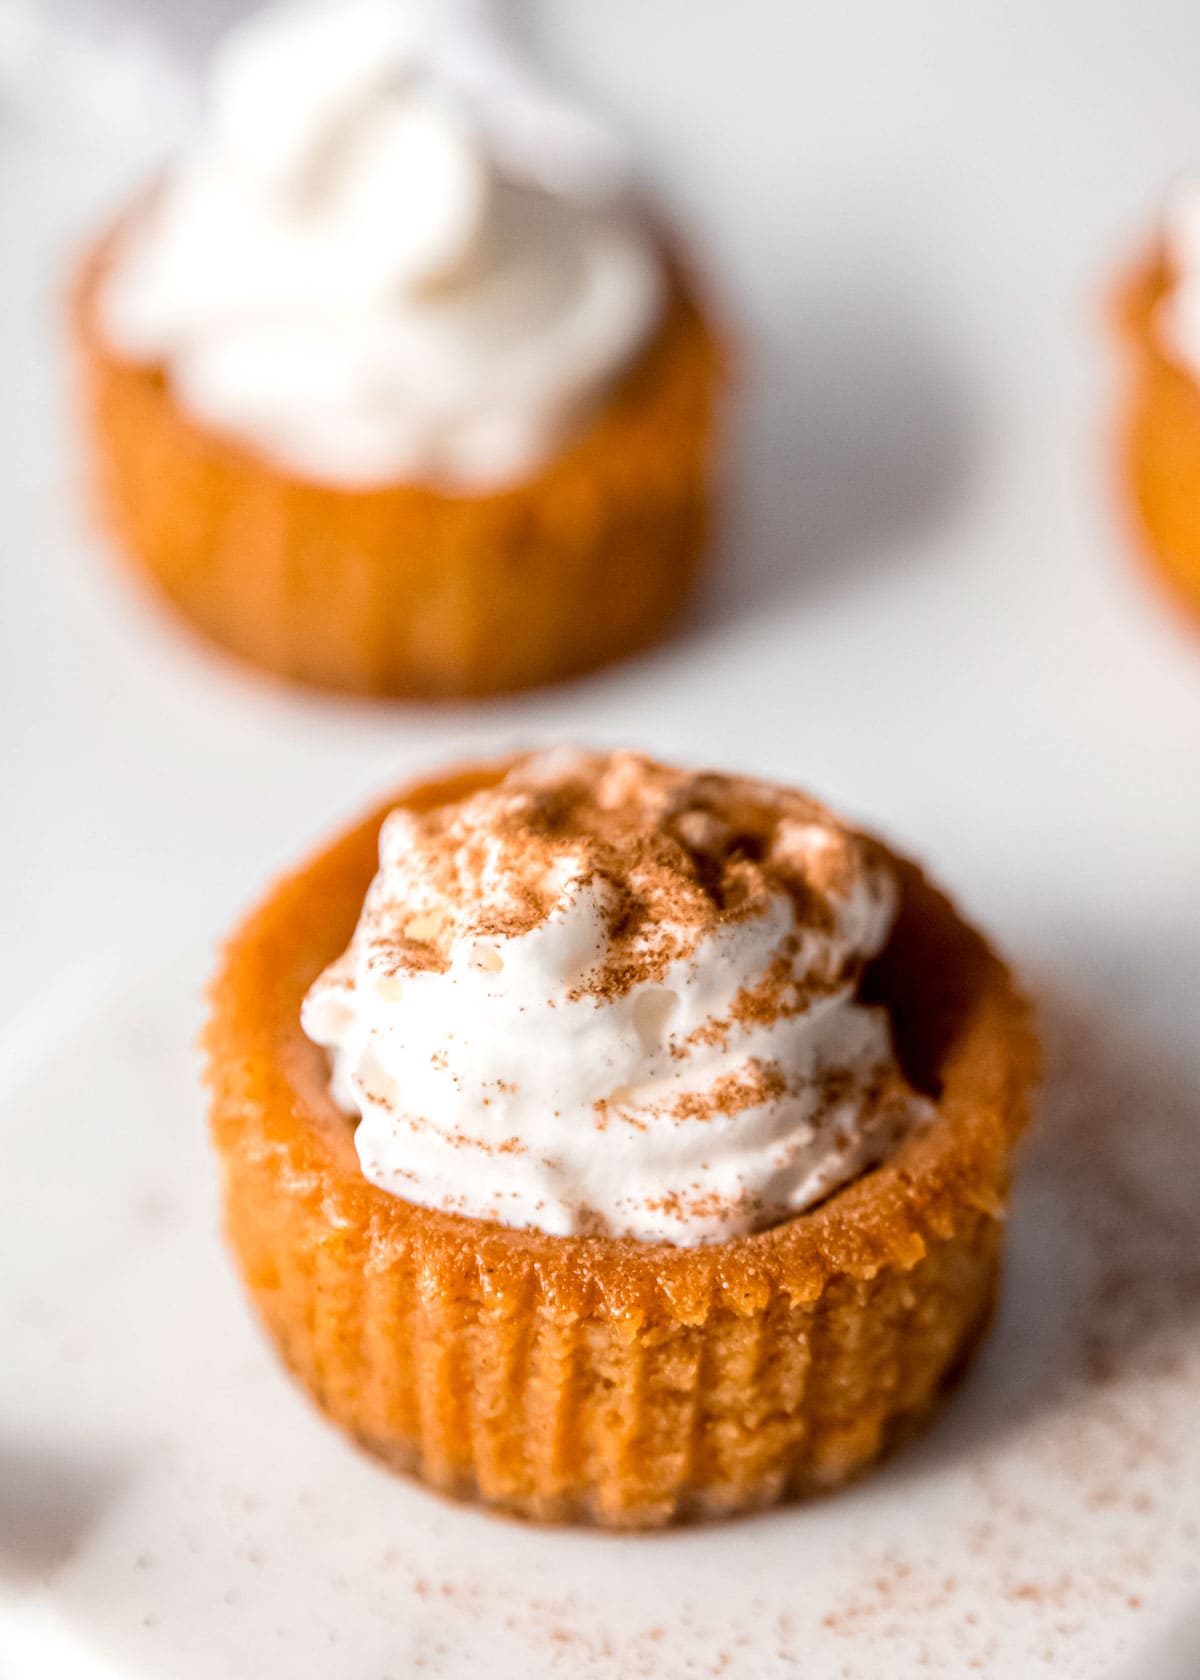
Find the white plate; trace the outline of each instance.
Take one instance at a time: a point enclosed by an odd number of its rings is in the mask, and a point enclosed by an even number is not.
[[[295,1392],[253,1327],[220,1245],[193,1051],[200,971],[192,961],[153,975],[62,1034],[42,1063],[18,1078],[0,1109],[0,1275],[17,1281],[0,1297],[0,1343],[8,1376],[0,1403],[0,1572],[7,1584],[0,1625],[20,1675],[48,1673],[51,1657],[102,1660],[127,1680],[304,1680],[332,1674],[394,1680],[416,1673],[523,1680],[562,1675],[689,1677],[732,1672],[823,1680],[890,1680],[906,1674],[1194,1677],[1200,1527],[1200,1231],[1189,1195],[1198,1174],[1197,1084],[1078,1012],[1050,1010],[1055,1073],[1018,1198],[1007,1287],[995,1332],[966,1382],[922,1441],[844,1495],[737,1523],[639,1539],[532,1529],[444,1503],[360,1457]]]

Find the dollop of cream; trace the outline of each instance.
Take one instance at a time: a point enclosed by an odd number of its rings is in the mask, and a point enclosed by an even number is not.
[[[886,941],[896,910],[896,885],[884,855],[802,794],[752,779],[681,772],[632,753],[595,754],[569,749],[522,758],[496,783],[429,812],[392,811],[380,832],[380,862],[349,949],[317,979],[302,1004],[303,1029],[331,1053],[333,1097],[360,1120],[355,1135],[363,1173],[375,1185],[417,1204],[553,1234],[609,1234],[689,1246],[756,1231],[811,1205],[879,1160],[928,1110],[897,1069],[886,1011],[858,1000],[861,971]]]
[[[520,480],[557,450],[647,339],[661,312],[665,282],[655,240],[624,194],[617,149],[521,68],[476,0],[285,0],[237,25],[216,53],[201,131],[118,243],[100,303],[102,327],[115,350],[133,360],[164,365],[176,398],[195,418],[305,478],[354,489],[403,480],[472,493]]]

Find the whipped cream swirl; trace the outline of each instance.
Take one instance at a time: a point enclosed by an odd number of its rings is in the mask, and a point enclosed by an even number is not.
[[[520,480],[559,447],[648,338],[661,312],[665,283],[655,240],[623,195],[618,154],[599,129],[548,93],[508,53],[477,0],[286,0],[236,26],[215,56],[202,131],[119,241],[100,303],[103,331],[119,354],[166,367],[173,393],[192,416],[305,478],[349,488],[419,481],[470,494]]]
[[[896,1067],[886,1011],[858,1001],[860,973],[885,942],[895,914],[895,883],[883,855],[803,795],[752,779],[680,772],[633,754],[594,755],[567,749],[520,759],[499,782],[430,812],[392,811],[381,828],[380,865],[349,948],[312,986],[302,1006],[304,1031],[332,1053],[332,1095],[346,1111],[360,1115],[355,1141],[365,1177],[407,1201],[553,1234],[609,1234],[690,1246],[759,1230],[815,1202],[877,1161],[928,1111]]]

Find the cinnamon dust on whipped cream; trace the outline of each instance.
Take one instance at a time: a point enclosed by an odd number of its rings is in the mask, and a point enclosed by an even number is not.
[[[884,854],[806,795],[756,779],[677,770],[638,755],[561,749],[518,759],[498,782],[426,813],[397,808],[380,831],[380,865],[349,948],[315,983],[302,1006],[305,1032],[331,1052],[333,1097],[359,1120],[355,1141],[367,1179],[418,1204],[558,1234],[603,1234],[689,1245],[748,1234],[806,1208],[878,1161],[927,1110],[896,1066],[886,1011],[858,1000],[861,972],[888,939],[897,890]]]

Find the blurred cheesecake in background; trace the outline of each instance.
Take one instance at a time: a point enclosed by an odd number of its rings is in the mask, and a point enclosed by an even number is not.
[[[271,672],[318,686],[368,693],[454,696],[507,691],[568,676],[645,646],[669,627],[696,576],[708,522],[710,461],[721,353],[672,241],[633,190],[625,157],[603,130],[543,86],[510,52],[485,9],[466,0],[425,7],[408,0],[287,0],[238,24],[216,52],[199,133],[173,166],[103,234],[80,268],[73,309],[94,473],[102,515],[123,551],[209,638]]]
[[[1200,619],[1200,173],[1183,179],[1168,196],[1156,244],[1123,285],[1118,295],[1117,322],[1127,361],[1128,387],[1122,442],[1123,468],[1148,560],[1182,605]]]

